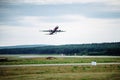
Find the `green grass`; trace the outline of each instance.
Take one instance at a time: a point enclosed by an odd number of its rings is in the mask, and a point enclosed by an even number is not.
[[[120,80],[120,65],[116,65],[118,64],[114,65],[105,65],[89,66],[47,66],[31,67],[0,67],[0,80]]]
[[[0,80],[120,80],[120,65],[118,64],[115,64],[111,65],[98,65],[94,66],[90,65],[72,66],[38,66],[30,67],[32,66],[26,67],[28,66],[20,67],[0,67]],[[21,58],[11,57],[7,57],[7,60],[3,61],[0,62],[0,65],[6,65],[23,64],[50,64],[59,63],[57,64],[64,63],[90,63],[91,61],[95,61],[99,63],[119,62],[120,62],[120,58],[119,57],[115,58],[101,58],[103,57],[97,58],[94,57],[90,58],[74,58],[76,57],[68,58],[62,58],[58,57],[51,59],[47,59],[46,57],[40,58]]]
[[[46,57],[42,58],[19,58],[11,57],[7,57],[7,60],[6,61],[2,61],[1,60],[0,65],[8,65],[23,64],[54,64],[58,63],[56,64],[65,63],[91,63],[91,61],[96,61],[98,63],[103,63],[116,62],[120,62],[120,57],[114,58],[108,58],[110,57],[106,58],[94,58],[96,57],[92,58],[79,58],[81,57],[77,58],[74,57],[70,58],[61,58],[59,57],[58,59],[58,57],[54,59],[46,59]]]

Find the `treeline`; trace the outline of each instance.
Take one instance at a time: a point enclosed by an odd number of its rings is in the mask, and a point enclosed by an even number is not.
[[[57,54],[72,55],[109,55],[116,56],[120,56],[120,42],[117,42],[113,43],[100,43],[84,44],[76,44],[66,45],[50,46],[51,45],[47,46],[39,46],[35,47],[35,46],[33,47],[15,48],[16,47],[12,48],[6,48],[0,49],[0,54]]]

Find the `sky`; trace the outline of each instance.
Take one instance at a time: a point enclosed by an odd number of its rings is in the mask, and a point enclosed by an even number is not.
[[[110,42],[120,42],[120,0],[0,0],[0,46],[6,46],[23,45],[44,44],[54,45],[73,44],[97,43]],[[41,32],[41,30],[46,30],[53,29],[53,28],[58,25],[60,30],[62,30],[67,31],[62,33],[58,33],[54,35],[45,35],[49,33]]]

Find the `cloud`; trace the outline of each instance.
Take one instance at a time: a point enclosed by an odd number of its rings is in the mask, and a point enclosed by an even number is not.
[[[120,1],[116,0],[68,0],[70,1],[62,0],[3,0],[1,1],[5,3],[0,3],[4,6],[0,7],[1,12],[0,13],[1,14],[4,16],[20,16],[20,15],[22,16],[25,15],[23,16],[32,15],[30,16],[35,15],[52,15],[50,16],[65,14],[81,14],[89,17],[104,18],[119,18],[120,16]],[[17,4],[15,5],[8,5],[10,4]]]
[[[0,22],[0,45],[7,45],[26,44],[74,44],[98,42],[120,41],[120,38],[118,34],[120,34],[120,20],[119,16],[120,8],[120,1],[116,0],[68,0],[70,1],[62,0],[0,0],[0,2],[5,3],[7,4],[0,9],[1,10],[0,14],[3,15],[2,19]],[[56,35],[51,36],[45,35],[46,33],[39,32],[39,30],[53,29],[56,25],[60,26],[60,29],[67,31],[64,33],[60,33]],[[101,18],[102,16],[104,17],[109,14],[109,17],[105,18]],[[61,4],[65,4],[62,6],[61,8]],[[95,18],[94,15],[98,15]],[[112,16],[114,17],[110,18],[108,18]],[[47,7],[45,6],[43,5],[47,5]],[[13,4],[15,5],[10,5]],[[67,6],[65,5],[68,4]]]
[[[49,25],[64,24],[77,24],[86,26],[86,25],[90,26],[90,25],[94,26],[105,25],[110,25],[114,24],[115,26],[115,23],[118,27],[120,23],[119,24],[120,20],[119,18],[113,19],[115,18],[111,19],[113,18],[109,19],[105,18],[107,19],[98,18],[91,18],[80,15],[73,15],[69,14],[67,15],[53,16],[22,16],[16,19],[16,21],[20,23],[21,24],[27,24],[25,25],[29,24],[27,25],[38,26],[45,26]]]
[[[1,0],[0,2],[11,3],[25,3],[38,4],[67,4],[80,3],[102,3],[110,5],[115,5],[119,6],[120,5],[120,1],[118,0],[68,0],[70,1],[64,0]]]
[[[80,3],[102,3],[112,5],[119,5],[120,3],[120,1],[118,0],[71,0],[67,1],[63,0],[23,0],[24,3],[30,3],[35,4],[33,3],[38,4],[67,4]]]
[[[46,41],[43,34],[40,34],[39,29],[39,28],[30,27],[16,26],[11,26],[1,25],[0,29],[0,33],[1,37],[0,35],[1,42],[0,40],[0,46],[4,46],[7,45],[5,46],[12,45],[17,45],[32,44],[38,44],[43,42],[44,44]]]
[[[74,44],[98,42],[105,42],[120,41],[120,38],[118,34],[120,34],[120,26],[119,28],[120,23],[120,19],[103,19],[89,18],[84,16],[78,15],[73,15],[67,14],[69,15],[54,16],[56,17],[46,16],[22,16],[18,18],[16,18],[16,21],[25,26],[13,26],[7,25],[9,26],[3,25],[1,25],[0,30],[1,31],[0,33],[1,37],[0,38],[1,40],[0,45],[8,45],[25,44]],[[63,33],[59,33],[55,35],[50,36],[46,35],[44,35],[48,33],[38,32],[41,30],[53,29],[56,25],[59,25],[61,30],[65,30],[67,32]],[[57,21],[59,22],[53,21],[51,22],[52,19],[57,20],[57,19],[62,21],[61,22]]]

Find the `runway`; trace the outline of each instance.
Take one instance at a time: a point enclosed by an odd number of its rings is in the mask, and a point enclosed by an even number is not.
[[[36,58],[47,57],[51,57],[62,58],[60,57],[65,58],[120,58],[120,56],[77,56],[79,55],[74,56],[70,55],[72,56],[60,55],[31,55],[33,54],[28,55],[20,54],[22,55],[17,54],[19,55],[15,54],[17,55],[2,55],[0,54],[1,57],[10,57],[23,58]]]
[[[0,65],[0,67],[21,67],[34,66],[75,66],[88,65],[93,65],[90,63],[68,63],[66,64],[29,64],[15,65]],[[116,64],[120,64],[120,63],[100,63],[96,63],[96,65],[111,65],[112,64],[112,65]],[[93,66],[95,66],[94,64]]]

